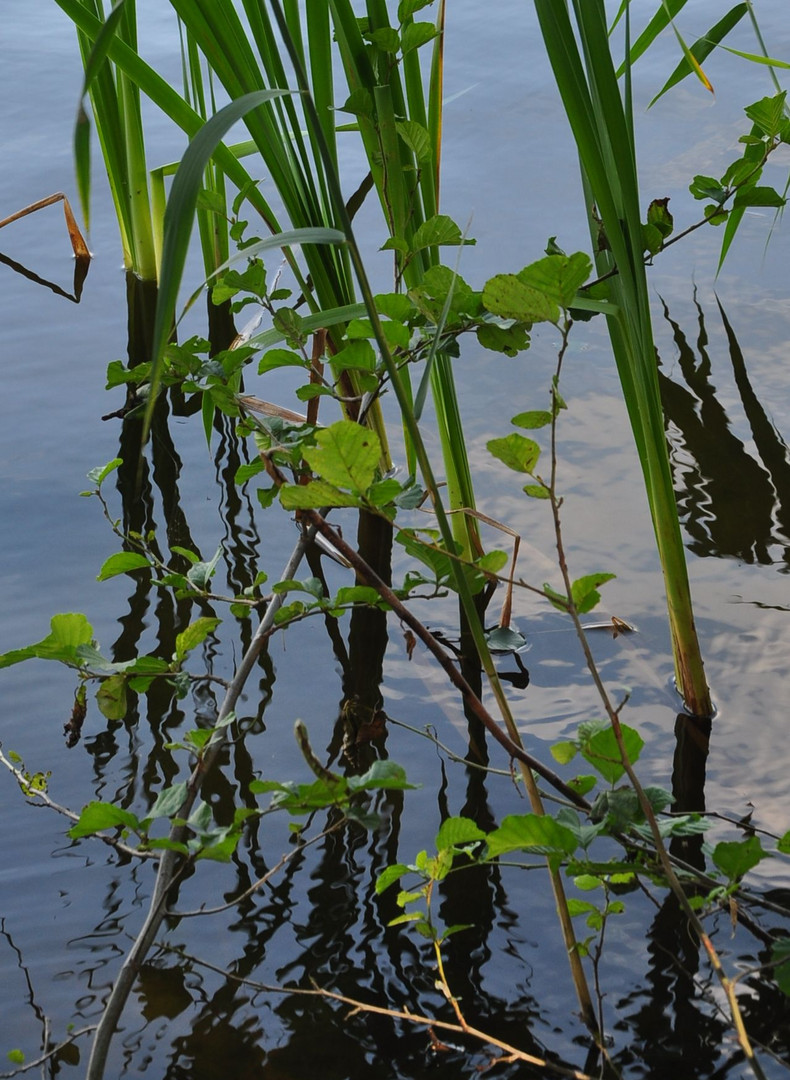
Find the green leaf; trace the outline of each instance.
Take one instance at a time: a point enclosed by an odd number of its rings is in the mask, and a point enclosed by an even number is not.
[[[566,740],[554,744],[550,747],[550,751],[555,760],[561,764],[567,764],[576,756],[577,750],[576,743]]]
[[[191,623],[186,629],[177,635],[176,642],[175,659],[182,662],[190,652],[204,641],[217,627],[221,623],[221,619],[214,617],[207,617],[203,616]]]
[[[390,53],[397,53],[400,47],[400,38],[396,30],[391,27],[383,27],[365,36],[382,51]]]
[[[786,200],[774,189],[767,186],[745,186],[736,192],[733,202],[733,208],[739,208],[751,206],[780,207],[785,206]]]
[[[151,346],[152,370],[150,403],[146,417],[146,434],[149,426],[161,374],[162,354],[172,331],[178,294],[186,259],[198,195],[204,184],[205,167],[229,129],[250,110],[290,92],[283,90],[260,90],[240,96],[222,108],[201,127],[192,139],[177,170],[167,203],[165,215],[160,280]],[[273,248],[301,243],[345,243],[345,236],[335,229],[295,229],[288,233],[278,234],[259,243]]]
[[[777,841],[777,851],[784,853],[790,854],[790,831],[788,831]]]
[[[772,97],[766,97],[743,109],[746,115],[770,140],[779,135],[784,117],[786,91]]]
[[[540,448],[536,442],[516,433],[512,433],[505,437],[491,440],[486,444],[489,451],[496,458],[515,471],[532,474],[540,455]]]
[[[402,24],[412,15],[418,11],[432,4],[435,0],[400,0],[398,8],[398,21]]]
[[[377,435],[371,430],[353,422],[344,420],[336,423],[316,434],[316,445],[304,448],[304,456],[311,468],[323,479],[340,488],[347,488],[356,493],[364,493],[372,484],[381,453],[381,446]]]
[[[524,635],[507,627],[498,626],[485,634],[489,650],[496,651],[515,652],[522,648],[527,644]]]
[[[436,26],[432,23],[423,22],[419,23],[411,23],[404,28],[402,39],[402,54],[405,56],[408,52],[421,47],[437,36],[438,32]]]
[[[340,491],[332,485],[322,480],[316,480],[304,485],[295,485],[283,484],[278,491],[281,504],[285,510],[310,509],[318,509],[325,507],[356,506],[359,502],[358,496]]]
[[[421,124],[412,120],[406,120],[396,123],[396,129],[406,145],[414,154],[418,161],[422,163],[431,162],[433,154],[429,131]]]
[[[87,478],[98,487],[100,487],[105,478],[118,468],[124,461],[120,458],[115,458],[103,466],[92,469],[87,473]]]
[[[220,544],[210,562],[199,562],[194,564],[188,572],[187,577],[190,583],[196,588],[202,590],[207,589],[223,551],[223,546]]]
[[[82,667],[78,652],[79,646],[92,644],[93,630],[85,615],[78,613],[66,613],[53,616],[51,620],[51,633],[38,643],[0,655],[0,668],[4,668],[28,659],[36,658],[60,661],[74,667]]]
[[[380,760],[375,762],[365,773],[359,776],[351,776],[347,778],[348,790],[354,792],[383,789],[396,790],[407,790],[414,789],[415,785],[408,782],[404,768],[391,760]]]
[[[516,850],[530,851],[545,854],[570,854],[577,848],[577,839],[572,831],[561,825],[553,818],[547,815],[525,814],[527,815],[510,815],[504,818],[500,826],[487,836],[487,858],[494,858],[505,853]]]
[[[581,740],[581,752],[585,759],[610,783],[615,783],[621,778],[625,771],[613,730],[608,726],[589,737]],[[637,731],[624,724],[621,725],[624,745],[631,765],[637,760],[644,745],[644,741]]]
[[[529,484],[524,486],[522,490],[530,497],[540,499],[550,499],[550,490],[547,486],[542,484],[532,485]]]
[[[464,239],[458,225],[445,215],[434,215],[421,224],[414,234],[411,247],[412,251],[416,252],[425,248],[436,246],[452,246],[464,244],[468,245],[475,244],[474,240]]]
[[[674,219],[668,208],[669,197],[666,198],[652,200],[648,208],[647,219],[648,224],[657,229],[663,239],[669,238],[674,228]]]
[[[368,90],[363,87],[357,87],[349,96],[343,106],[340,107],[340,111],[350,113],[354,115],[371,116],[373,113],[373,105],[372,98]]]
[[[724,842],[718,843],[714,849],[712,856],[715,865],[732,881],[739,880],[745,873],[771,854],[763,850],[759,837],[753,836],[742,841]]]
[[[147,819],[170,818],[175,816],[179,813],[187,794],[187,782],[180,782],[161,791],[147,815]]]
[[[780,989],[786,996],[790,996],[790,938],[782,937],[773,943],[771,955],[771,960],[778,965],[774,968],[774,977]]]
[[[269,371],[284,367],[298,367],[305,368],[309,366],[303,357],[296,353],[289,350],[279,348],[270,350],[263,355],[259,363],[258,370],[258,374],[263,374]]]
[[[103,716],[110,720],[122,720],[127,714],[127,677],[123,674],[116,674],[102,681],[96,695],[97,704]]]
[[[719,181],[712,177],[701,175],[695,175],[688,191],[693,195],[695,199],[702,200],[710,199],[719,204],[723,203],[727,195],[726,190]]]
[[[597,591],[597,587],[616,577],[611,573],[597,573],[591,575],[587,575],[573,582],[572,587],[572,597],[578,613],[585,614],[594,609],[600,601],[600,595]]]
[[[500,352],[508,356],[513,357],[530,347],[530,340],[526,325],[516,322],[508,327],[501,327],[491,323],[484,323],[477,328],[476,333],[479,344],[484,348],[491,351]]]
[[[76,839],[120,826],[136,831],[141,831],[141,824],[138,818],[132,813],[113,804],[96,801],[90,803],[84,807],[77,822],[68,831],[69,838]]]
[[[551,423],[552,419],[552,415],[550,412],[541,410],[534,410],[520,413],[513,417],[510,422],[515,426],[527,429],[538,429]]]
[[[374,606],[378,606],[380,602],[380,598],[378,592],[373,588],[369,586],[346,586],[340,588],[332,601],[333,605],[345,605],[358,603]]]
[[[103,581],[121,574],[144,568],[150,569],[150,563],[146,556],[136,552],[118,552],[107,559],[103,565],[96,581]]]
[[[591,259],[584,252],[578,252],[571,255],[548,255],[526,267],[516,275],[523,284],[536,290],[566,310],[571,306],[578,290],[589,277],[592,271]]]
[[[438,851],[445,849],[453,848],[486,839],[486,835],[473,820],[465,817],[450,817],[443,822],[436,836],[436,846]]]
[[[376,308],[380,314],[388,317],[393,320],[406,323],[413,317],[416,311],[415,305],[406,294],[394,293],[378,294],[374,297]]]
[[[556,324],[559,318],[559,309],[557,304],[546,295],[520,280],[516,274],[500,274],[488,280],[483,288],[482,297],[486,309],[496,315],[523,323],[532,323],[548,321]]]

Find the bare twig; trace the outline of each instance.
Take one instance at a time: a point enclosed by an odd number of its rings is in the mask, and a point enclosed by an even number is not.
[[[32,1069],[45,1064],[80,1037],[96,1030],[97,1025],[90,1025],[71,1033],[66,1039],[37,1058],[26,1062],[13,1071],[0,1073],[0,1080],[9,1080]]]
[[[289,987],[263,983],[236,975],[168,944],[159,942],[159,947],[195,964],[212,971],[238,984],[260,992],[287,995],[314,997],[337,1002],[351,1007],[353,1016],[355,1012],[385,1016],[417,1025],[469,1036],[500,1050],[514,1060],[521,1061],[544,1069],[553,1074],[573,1080],[594,1080],[589,1075],[579,1070],[565,1067],[523,1051],[491,1035],[464,1022],[463,1026],[423,1015],[376,1005],[322,988],[314,984],[313,989]]]
[[[110,994],[96,1032],[86,1074],[86,1080],[99,1080],[103,1077],[111,1041],[141,965],[154,941],[166,912],[166,897],[184,864],[176,851],[167,848],[162,855],[146,919],[126,957]],[[283,602],[285,594],[277,594],[273,599],[262,618],[251,642],[239,665],[219,710],[218,725],[232,712],[265,642],[277,611]],[[225,745],[226,728],[221,726],[206,753],[197,763],[187,783],[187,795],[176,817],[186,821],[197,797],[204,778],[215,766]],[[291,580],[314,534],[310,529],[302,533],[281,575],[281,580]],[[184,826],[175,826],[171,829],[170,840],[177,843],[183,840]]]

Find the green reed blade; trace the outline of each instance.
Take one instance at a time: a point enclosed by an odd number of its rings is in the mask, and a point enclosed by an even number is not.
[[[683,542],[679,523],[666,442],[656,367],[648,287],[644,264],[639,192],[632,122],[622,100],[610,49],[603,0],[572,0],[579,45],[566,6],[549,0],[535,0],[540,25],[567,117],[576,142],[584,179],[587,205],[596,207],[601,222],[591,223],[598,273],[617,272],[610,280],[610,294],[620,313],[608,317],[610,337],[644,478],[665,584],[678,687],[688,708],[697,715],[711,715],[711,704],[695,629]],[[600,244],[599,229],[605,236],[606,244]]]

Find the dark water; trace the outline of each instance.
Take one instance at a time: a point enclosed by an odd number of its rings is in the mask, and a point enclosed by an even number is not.
[[[603,329],[594,322],[574,336],[563,379],[569,410],[560,445],[568,554],[577,573],[616,570],[604,607],[640,628],[629,639],[593,639],[607,686],[632,693],[625,717],[647,740],[639,771],[645,781],[670,786],[678,736],[692,797],[706,768],[706,806],[781,835],[790,825],[786,745],[790,516],[787,240],[780,227],[766,251],[768,212],[749,215],[724,271],[715,279],[718,233],[700,231],[663,258],[651,277],[666,408],[703,648],[718,707],[707,762],[677,718],[660,580],[637,466]],[[392,895],[375,896],[376,873],[429,847],[446,814],[466,814],[485,826],[526,808],[508,780],[453,763],[404,727],[434,726],[455,755],[466,753],[466,725],[458,699],[423,652],[409,660],[397,621],[391,621],[381,694],[390,723],[385,743],[343,748],[344,655],[317,620],[275,638],[238,711],[252,734],[232,746],[209,795],[221,822],[254,777],[307,779],[291,730],[301,717],[318,752],[342,771],[382,753],[404,764],[417,790],[377,800],[387,826],[373,835],[349,826],[308,849],[249,901],[215,915],[174,921],[167,940],[197,960],[158,951],[143,969],[114,1045],[108,1075],[180,1078],[472,1076],[490,1060],[477,1045],[435,1053],[423,1030],[306,997],[262,993],[223,974],[279,985],[318,985],[383,1005],[452,1019],[435,983],[431,954],[418,937],[386,924],[397,912]],[[0,652],[41,639],[55,611],[85,611],[105,654],[172,653],[175,633],[200,613],[120,578],[99,585],[94,577],[117,545],[94,500],[79,499],[88,469],[127,451],[118,422],[99,419],[122,402],[103,390],[105,364],[127,353],[126,288],[109,200],[97,176],[91,245],[96,255],[79,305],[1,265],[3,393],[0,397]],[[489,17],[468,1],[450,14],[443,206],[479,239],[460,269],[473,284],[537,258],[551,232],[568,251],[586,244],[574,162],[527,5],[500,4]],[[97,843],[69,841],[65,818],[26,806],[11,777],[0,778],[3,827],[0,851],[0,1054],[17,1047],[34,1059],[45,1041],[95,1022],[124,953],[142,920],[153,880],[150,865],[128,866]],[[475,924],[446,945],[447,975],[470,1021],[523,1048],[592,1071],[543,874],[492,868],[449,879],[437,901],[442,920]],[[710,974],[672,901],[657,893],[658,905],[634,893],[608,928],[601,977],[613,1053],[627,1076],[738,1077],[746,1073]],[[164,754],[161,745],[214,715],[217,693],[203,689],[176,703],[155,692],[134,703],[124,721],[106,721],[91,701],[80,744],[69,750],[62,735],[76,688],[67,670],[34,661],[2,672],[0,739],[33,770],[51,770],[51,798],[77,809],[92,799],[115,800],[140,813],[164,786],[186,776],[186,758]],[[220,581],[237,590],[249,581],[253,560],[275,576],[296,538],[284,515],[257,513],[254,493],[230,482],[243,449],[218,432],[209,456],[197,419],[173,418],[152,450],[148,501],[126,506],[110,487],[112,513],[156,525],[162,542],[188,544],[207,558],[225,542]],[[70,26],[55,5],[5,0],[0,217],[59,189],[74,194],[69,142],[81,76]],[[556,342],[545,329],[518,361],[465,350],[456,372],[482,510],[523,533],[520,573],[529,581],[556,580],[549,521],[484,449],[519,410],[545,407]],[[737,152],[741,106],[772,92],[764,70],[724,56],[713,70],[716,100],[689,83],[642,118],[645,197],[671,196],[677,222],[697,213],[684,189],[694,172],[719,174]],[[548,760],[548,745],[600,711],[566,622],[526,594],[517,598],[514,622],[529,636],[530,687],[512,693],[527,747]],[[203,863],[178,891],[178,911],[220,906],[264,874],[291,845],[286,821],[271,816],[250,832],[230,866]],[[73,268],[58,208],[0,231],[0,252],[70,293]],[[790,1019],[779,991],[751,976],[742,1003],[755,1041],[786,1058]],[[766,960],[762,942],[722,918],[709,926],[723,957],[737,971]],[[141,5],[149,57],[177,79],[178,59],[164,5]],[[227,678],[250,635],[228,618],[218,641],[193,663]],[[677,58],[670,40],[641,67],[640,100],[646,102]],[[774,56],[790,55],[784,9],[773,3],[761,15]],[[176,158],[183,140],[152,116],[151,164]],[[692,37],[714,23],[719,5],[699,2],[686,28]],[[757,874],[766,888],[790,885],[786,865],[774,859]],[[430,624],[453,632],[454,606],[420,607]],[[85,1039],[60,1065],[58,1074],[79,1076],[86,1057]],[[274,401],[288,389],[276,381],[248,388]],[[787,158],[768,168],[766,180],[782,189]],[[366,223],[372,249],[381,242],[373,212]],[[524,1066],[499,1066],[497,1075],[528,1075]],[[334,587],[348,582],[340,569],[328,569]],[[766,1052],[769,1076],[782,1070]],[[348,650],[348,620],[338,628]]]

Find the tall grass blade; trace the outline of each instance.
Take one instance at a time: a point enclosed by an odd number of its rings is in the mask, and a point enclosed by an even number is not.
[[[709,716],[712,710],[695,627],[685,557],[669,463],[657,375],[648,289],[644,264],[640,205],[632,122],[623,105],[610,51],[603,0],[572,0],[578,43],[567,7],[549,0],[534,0],[547,51],[579,153],[587,205],[596,207],[600,220],[590,221],[599,274],[615,273],[610,279],[610,296],[620,313],[607,317],[610,337],[643,473],[666,589],[677,682],[688,709],[696,715]]]
[[[203,126],[188,147],[174,180],[165,215],[161,278],[152,341],[151,393],[145,420],[145,435],[147,433],[161,376],[161,359],[173,325],[178,293],[183,273],[197,201],[207,163],[229,129],[249,111],[286,93],[282,90],[263,90],[242,97],[224,107]],[[303,229],[273,236],[268,243],[272,248],[301,243],[342,243],[345,235],[332,229]]]

